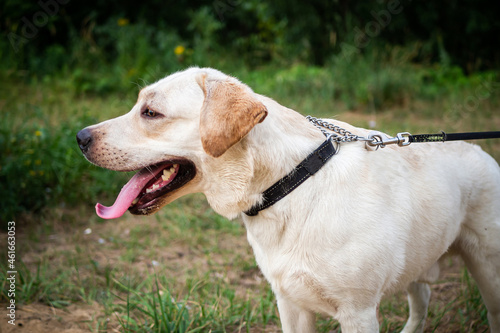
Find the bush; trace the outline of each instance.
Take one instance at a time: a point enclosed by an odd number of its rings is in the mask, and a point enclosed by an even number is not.
[[[347,55],[343,53],[333,57],[329,66],[333,77],[337,83],[337,95],[345,104],[348,109],[355,109],[363,106],[376,109],[386,108],[396,105],[405,105],[409,99],[415,96],[421,80],[419,67],[410,62],[415,55],[415,45],[405,47],[394,47],[390,48],[372,47],[365,54],[358,50]]]
[[[16,127],[13,115],[7,114],[0,125],[0,179],[0,220],[5,221],[15,220],[20,213],[27,212],[37,213],[47,206],[95,202],[99,194],[109,193],[114,194],[119,191],[119,187],[124,182],[122,174],[109,172],[90,165],[81,154],[76,143],[75,136],[78,130],[84,127],[84,123],[93,123],[87,119],[78,119],[72,123],[62,123],[56,126],[33,124],[27,124]],[[35,111],[40,117],[42,109],[35,107]]]

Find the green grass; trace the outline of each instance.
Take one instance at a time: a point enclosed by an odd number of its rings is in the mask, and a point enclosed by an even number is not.
[[[91,165],[81,155],[75,141],[76,132],[83,127],[127,112],[135,103],[138,79],[131,78],[126,88],[120,87],[107,95],[89,88],[83,89],[74,77],[64,80],[58,75],[20,79],[12,74],[1,73],[0,102],[3,117],[0,126],[0,220],[17,222],[18,279],[16,299],[20,305],[40,304],[63,309],[73,304],[92,304],[99,310],[84,326],[95,332],[117,329],[133,332],[253,332],[279,329],[279,319],[274,297],[259,271],[245,237],[245,231],[241,223],[228,221],[213,212],[202,195],[191,195],[177,200],[152,217],[126,217],[106,224],[96,217],[92,208],[95,202],[110,203],[131,174],[111,172]],[[220,68],[240,78],[255,90],[303,113],[323,117],[335,117],[366,128],[375,119],[378,129],[393,134],[402,130],[414,133],[499,130],[500,124],[498,74],[482,73],[466,77],[454,68],[421,67],[408,62],[392,65],[409,50],[394,50],[373,58],[334,59],[323,68],[296,64],[288,68],[262,67],[254,71],[222,61]],[[483,331],[486,326],[486,313],[476,286],[467,273],[459,269],[442,278],[438,285],[453,285],[450,289],[438,287],[434,290],[427,327],[427,332],[444,332],[451,327],[459,331]],[[380,307],[382,331],[392,332],[401,329],[408,315],[405,294],[385,298]],[[497,140],[479,142],[485,150],[500,161],[500,145]],[[318,332],[338,331],[338,323],[318,316]],[[7,301],[4,262],[0,262],[1,301]],[[2,238],[0,253],[6,249]],[[88,228],[93,231],[89,235],[82,232]]]
[[[251,277],[258,272],[254,261],[245,240],[243,227],[238,222],[231,222],[210,212],[201,195],[186,197],[173,204],[166,213],[147,218],[147,223],[130,216],[125,219],[126,231],[109,223],[104,224],[96,219],[87,223],[73,223],[74,232],[62,232],[55,241],[44,241],[30,242],[33,237],[46,237],[41,227],[32,228],[28,235],[22,235],[18,252],[26,263],[18,262],[19,279],[16,295],[17,304],[41,303],[58,308],[74,303],[100,304],[103,309],[102,317],[111,317],[114,325],[127,331],[164,332],[190,332],[203,331],[224,332],[277,323],[277,313],[273,295],[266,283],[260,280],[247,290],[242,289],[233,273]],[[5,282],[2,287],[2,299],[8,299]],[[93,231],[88,237],[82,232],[88,225]],[[100,322],[104,323],[103,318],[97,318],[92,327]],[[180,209],[185,212],[180,219]],[[2,276],[7,269],[2,266]],[[89,216],[94,212],[86,211]]]

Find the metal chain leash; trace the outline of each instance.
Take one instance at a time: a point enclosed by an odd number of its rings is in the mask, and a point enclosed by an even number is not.
[[[384,133],[377,131],[370,131],[366,137],[363,137],[356,135],[345,129],[320,119],[308,115],[306,119],[319,129],[320,129],[327,139],[339,144],[341,143],[359,141],[365,141],[367,146],[374,147],[378,149],[379,147],[383,148],[389,144],[396,144],[399,146],[408,146],[411,142],[411,133],[405,132],[397,133],[396,137],[389,137]],[[332,134],[331,132],[337,133],[338,134]]]
[[[326,139],[331,139],[333,142],[340,143],[358,141],[368,141],[366,138],[355,135],[345,129],[327,122],[308,115],[306,118],[309,121],[316,127],[321,130],[323,134],[328,138]],[[334,134],[327,132],[326,128],[332,132],[336,133],[338,134]]]
[[[364,141],[367,146],[378,148],[383,148],[387,145],[396,144],[401,147],[407,146],[415,142],[440,142],[466,140],[487,139],[500,138],[500,131],[480,132],[451,133],[449,134],[443,132],[436,134],[423,134],[413,135],[408,132],[398,132],[395,137],[391,137],[382,132],[376,131],[370,131],[366,137],[356,135],[345,129],[320,119],[307,115],[306,119],[319,129],[320,129],[327,139],[338,144],[346,142]]]

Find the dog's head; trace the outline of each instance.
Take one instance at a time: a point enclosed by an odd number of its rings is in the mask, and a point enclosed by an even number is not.
[[[151,214],[172,201],[186,194],[206,190],[207,184],[206,176],[211,172],[209,166],[220,165],[225,156],[237,151],[241,142],[254,126],[263,121],[267,115],[266,107],[258,100],[251,89],[237,80],[213,69],[192,68],[185,71],[173,74],[141,90],[136,104],[128,114],[83,129],[77,135],[78,144],[87,159],[98,166],[118,171],[138,171],[122,189],[113,206],[107,207],[97,204],[96,209],[99,216],[103,218],[116,218],[122,215],[128,210],[134,214]]]

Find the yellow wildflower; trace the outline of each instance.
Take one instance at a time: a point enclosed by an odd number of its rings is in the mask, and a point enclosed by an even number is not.
[[[36,174],[37,173],[33,170],[30,170],[29,173],[31,176],[35,176]]]
[[[125,26],[129,24],[129,19],[125,18],[119,18],[117,22],[118,26]]]
[[[39,159],[35,160],[35,165],[41,165],[41,161],[42,160]]]
[[[130,77],[131,77],[135,75],[137,71],[135,68],[132,68],[127,71],[127,76]]]
[[[185,47],[181,45],[179,45],[174,49],[174,53],[178,56],[182,55],[185,51]]]
[[[42,132],[38,130],[36,131],[35,132],[35,136],[39,137],[40,136],[42,135]]]

